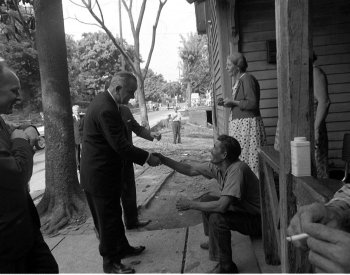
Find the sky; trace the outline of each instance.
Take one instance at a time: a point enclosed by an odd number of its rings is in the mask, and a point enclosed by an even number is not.
[[[174,81],[179,79],[180,70],[179,65],[180,58],[178,54],[178,50],[181,45],[180,34],[186,37],[190,33],[196,33],[196,27],[195,10],[193,4],[189,4],[186,0],[168,0],[163,8],[158,25],[157,31],[156,42],[150,65],[150,68],[157,73],[161,73],[167,81]],[[96,23],[90,14],[87,10],[72,3],[72,1],[77,4],[82,5],[81,0],[63,0],[63,8],[65,23],[65,33],[72,35],[76,39],[81,38],[81,34],[85,32],[95,32],[103,29],[91,25],[80,23],[79,20],[88,23]],[[140,38],[140,51],[144,60],[147,59],[152,37],[152,28],[158,8],[159,0],[147,0],[146,9],[141,29]],[[106,26],[108,27],[113,34],[119,34],[119,23],[118,0],[99,0],[102,10]],[[122,17],[123,37],[129,44],[133,45],[133,40],[128,17],[125,9],[122,6]],[[142,0],[134,0],[133,5],[134,21],[137,22],[138,15]]]

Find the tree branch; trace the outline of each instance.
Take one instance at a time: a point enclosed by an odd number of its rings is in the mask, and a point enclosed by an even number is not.
[[[136,74],[138,74],[134,65],[133,62],[129,56],[126,51],[123,50],[116,40],[116,39],[110,31],[105,25],[102,21],[94,12],[91,7],[91,2],[92,1],[88,0],[89,3],[86,2],[86,0],[81,0],[92,16],[99,24],[101,28],[105,31],[108,36],[112,41],[113,43],[124,57],[127,61],[131,67],[133,72]]]
[[[146,0],[143,0],[142,5],[141,7],[139,16],[137,25],[136,29],[137,35],[139,35],[143,19],[146,7]]]
[[[135,41],[136,35],[136,31],[134,22],[132,12],[132,0],[130,0],[130,3],[129,8],[127,5],[125,1],[126,0],[122,0],[122,2],[127,12],[129,19],[131,27],[132,33]]]
[[[104,19],[102,11],[98,0],[94,0],[97,2],[95,2],[97,5],[100,13],[101,19],[101,20],[104,24]]]
[[[147,75],[148,70],[153,52],[155,44],[156,34],[156,32],[160,16],[162,9],[166,3],[168,1],[166,0],[163,1],[159,0],[159,5],[156,20],[154,25],[153,26],[152,41],[146,64],[144,70],[143,78],[145,79]]]
[[[31,39],[32,37],[29,30],[28,26],[24,19],[22,14],[18,6],[18,5],[17,1],[13,0],[12,1],[13,5],[15,6],[16,10],[18,13],[20,21],[23,27],[24,31],[28,37],[28,39],[33,40]]]
[[[71,3],[77,6],[82,8],[86,8],[86,6],[82,5],[80,5],[71,0],[69,0]]]
[[[90,23],[82,21],[75,16],[73,19],[73,17],[69,17],[65,18],[65,20],[68,19],[72,19],[78,21],[80,23],[87,25],[96,26],[100,28],[103,28],[99,25],[94,23]]]

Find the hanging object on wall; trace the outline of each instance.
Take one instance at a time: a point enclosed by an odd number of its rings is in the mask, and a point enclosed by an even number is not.
[[[270,64],[276,64],[276,40],[268,40],[266,41],[267,55],[267,62]]]

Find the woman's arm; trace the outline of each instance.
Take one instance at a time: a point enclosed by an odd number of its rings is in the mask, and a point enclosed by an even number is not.
[[[318,136],[320,126],[323,121],[325,120],[329,110],[330,102],[328,91],[327,79],[324,73],[319,68],[315,67],[314,67],[313,71],[314,83],[314,96],[318,103],[316,112],[315,117],[314,127],[315,129],[315,136],[316,144],[318,143],[318,139],[319,135]]]

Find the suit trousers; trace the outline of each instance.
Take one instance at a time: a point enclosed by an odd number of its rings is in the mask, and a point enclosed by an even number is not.
[[[49,248],[45,242],[43,238],[39,228],[36,229],[35,241],[33,246],[29,252],[23,257],[12,261],[10,260],[0,260],[0,273],[22,273],[51,274],[55,274],[59,273],[59,269],[57,263],[52,254]]]
[[[137,222],[138,221],[137,198],[136,189],[135,176],[134,171],[133,162],[127,161],[124,164],[123,179],[124,177],[123,184],[123,188],[121,197],[122,207],[123,207],[124,219],[125,225],[131,225]]]
[[[174,144],[179,143],[181,143],[180,128],[181,130],[181,122],[179,121],[173,121],[172,123],[173,139]]]
[[[125,235],[124,225],[122,219],[122,210],[120,202],[120,193],[116,192],[107,196],[96,196],[87,192],[85,192],[88,204],[90,208],[95,227],[98,233],[100,238],[99,251],[101,256],[108,259],[119,263],[123,254],[123,250],[130,246]]]
[[[208,212],[202,212],[204,231],[205,235],[209,237],[209,256],[210,260],[225,263],[232,263],[231,233],[230,230],[237,231],[243,235],[259,236],[261,235],[261,215],[254,215],[247,213],[231,211],[224,212],[226,213]],[[212,201],[217,200],[220,198],[210,195],[206,195],[201,198],[201,201]]]
[[[76,162],[77,168],[80,172],[80,167],[81,151],[81,144],[75,144],[75,152]]]

